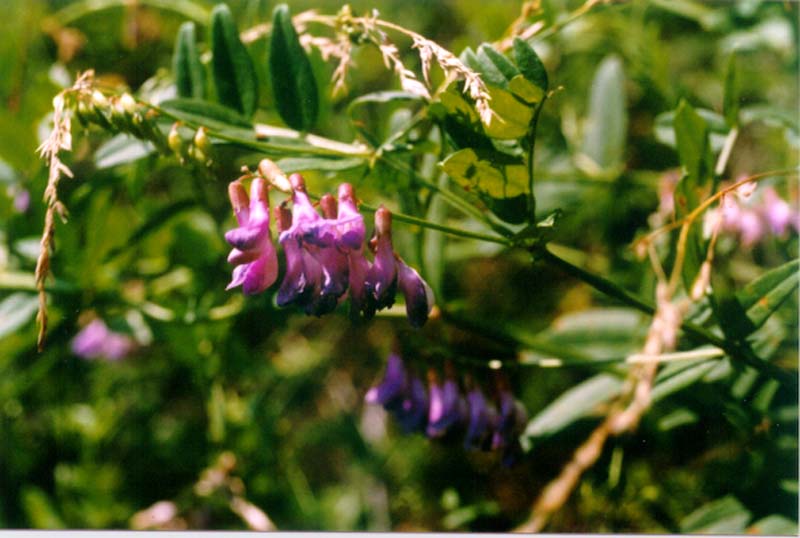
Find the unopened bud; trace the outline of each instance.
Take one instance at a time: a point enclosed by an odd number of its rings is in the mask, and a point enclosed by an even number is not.
[[[277,189],[284,192],[289,192],[292,190],[292,186],[287,177],[274,162],[268,159],[264,159],[259,162],[258,169],[259,174]]]
[[[322,210],[323,216],[327,219],[335,219],[337,215],[337,203],[335,198],[330,194],[325,193],[320,200],[320,206]]]
[[[298,173],[294,173],[289,177],[289,181],[293,190],[301,192],[305,192],[305,185],[304,178]]]
[[[355,195],[354,190],[352,185],[348,183],[341,183],[338,188],[338,197],[340,201],[350,201],[355,202]]]
[[[169,148],[176,154],[180,156],[182,154],[183,146],[183,142],[179,132],[179,123],[175,122],[172,126],[168,135],[167,139]]]
[[[238,181],[234,181],[229,184],[228,191],[230,202],[235,214],[239,213],[243,210],[249,207],[249,201],[247,193],[243,185]]]
[[[391,234],[391,227],[392,217],[391,212],[382,205],[375,212],[374,222],[378,236]]]
[[[91,101],[92,105],[97,109],[103,110],[107,109],[109,105],[108,100],[99,90],[95,90],[92,92]]]
[[[209,139],[207,135],[207,129],[201,125],[197,130],[193,139],[194,143],[204,154],[208,154],[211,149],[211,144]]]
[[[291,210],[289,210],[285,203],[279,206],[274,208],[274,217],[278,227],[278,231],[281,232],[288,230],[291,226],[292,222],[292,215]]]
[[[128,93],[124,93],[119,99],[118,104],[123,111],[128,114],[133,114],[137,108],[137,104],[134,98]]]
[[[265,202],[268,208],[268,185],[263,178],[255,177],[251,185],[251,193],[253,198],[261,202]]]

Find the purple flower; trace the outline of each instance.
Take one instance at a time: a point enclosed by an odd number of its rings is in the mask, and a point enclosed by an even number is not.
[[[378,385],[371,387],[364,397],[367,403],[384,405],[400,397],[406,382],[406,371],[401,357],[395,353],[391,353],[387,360],[387,364],[383,379]]]
[[[358,211],[356,205],[353,187],[347,183],[341,183],[338,189],[338,206],[337,223],[338,233],[337,246],[346,251],[357,251],[362,250],[366,234],[363,217]]]
[[[424,385],[421,379],[413,375],[407,376],[407,382],[399,408],[394,410],[394,416],[399,423],[403,431],[407,433],[424,430],[429,407],[428,395]]]
[[[365,396],[365,402],[373,404],[380,404],[396,418],[405,434],[424,429],[426,416],[428,409],[428,397],[424,385],[420,379],[407,371],[399,355],[391,353],[387,361],[387,365],[383,380],[377,385],[371,388]]]
[[[763,198],[762,213],[764,218],[772,231],[775,235],[784,236],[790,225],[798,219],[793,213],[790,205],[778,195],[774,188],[768,186],[763,193]]]
[[[765,232],[764,224],[756,211],[752,209],[743,209],[740,211],[738,224],[741,241],[742,246],[749,247],[760,241],[763,237]]]
[[[291,219],[288,226],[281,225],[280,240],[287,258],[287,272],[278,294],[277,302],[280,307],[293,303],[304,308],[306,313],[320,316],[334,310],[339,300],[347,290],[349,267],[347,255],[336,247],[338,235],[336,213],[336,202],[330,194],[323,197],[321,203],[326,218],[321,217],[314,208],[306,193],[303,178],[298,174],[294,174],[289,178],[293,188]]]
[[[230,289],[242,285],[244,295],[251,295],[262,292],[276,281],[278,270],[277,254],[273,245],[270,232],[269,207],[267,188],[263,178],[255,178],[251,184],[250,199],[240,182],[234,182],[229,185],[229,195],[239,227],[225,233],[225,239],[233,248],[228,258],[229,262],[235,265],[232,279],[226,289]]]
[[[434,301],[433,292],[426,282],[420,277],[417,271],[398,260],[397,263],[398,285],[405,298],[407,316],[412,326],[418,328],[425,324],[433,307]]]
[[[444,382],[440,384],[434,371],[429,371],[429,384],[430,400],[428,418],[427,435],[432,438],[441,437],[452,427],[466,418],[466,404],[460,395],[457,382],[451,377],[447,377]]]
[[[302,242],[286,232],[292,229],[293,214],[284,206],[280,206],[275,212],[286,262],[286,273],[277,294],[276,302],[280,306],[286,306],[295,302],[302,306],[310,303],[317,289],[321,287],[322,272],[318,262],[302,247]]]
[[[488,406],[485,398],[479,387],[476,386],[467,393],[467,399],[469,414],[464,446],[468,449],[483,448],[491,432],[491,426],[496,420],[496,414],[494,410]]]
[[[25,213],[29,210],[31,197],[29,191],[25,189],[18,189],[14,196],[13,205],[16,212],[21,213]]]
[[[74,354],[85,359],[96,359],[117,360],[128,356],[134,349],[135,343],[129,336],[111,331],[103,321],[98,318],[89,323],[74,337],[71,343],[71,349]]]
[[[499,412],[496,421],[492,437],[491,450],[504,449],[509,447],[517,442],[516,436],[527,420],[527,414],[522,404],[515,400],[513,396],[509,390],[501,388],[499,395]]]
[[[375,222],[376,232],[374,261],[369,271],[365,282],[367,293],[374,302],[376,310],[391,307],[394,303],[397,286],[397,267],[391,239],[391,212],[381,205],[375,213]]]

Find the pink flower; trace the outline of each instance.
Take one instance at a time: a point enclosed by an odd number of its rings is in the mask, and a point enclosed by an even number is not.
[[[230,289],[242,285],[244,295],[252,295],[262,292],[276,281],[278,273],[278,262],[270,231],[269,202],[266,184],[262,178],[255,178],[251,184],[250,199],[239,181],[229,184],[229,195],[239,226],[225,234],[226,241],[234,247],[227,260],[235,266],[232,279],[226,289]]]
[[[101,319],[97,318],[84,327],[73,339],[71,343],[71,349],[74,354],[85,359],[94,359],[119,360],[129,355],[135,347],[133,339],[126,335],[111,331]]]

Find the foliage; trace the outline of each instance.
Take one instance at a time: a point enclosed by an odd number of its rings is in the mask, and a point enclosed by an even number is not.
[[[8,2],[3,6],[9,29],[0,51],[0,527],[797,533],[797,5],[759,0],[706,5],[695,0],[534,0],[512,7],[510,3],[292,2],[291,7],[263,1]],[[290,173],[303,175],[314,200],[352,183],[369,233],[392,211],[391,258],[413,267],[433,290],[436,306],[413,328],[405,319],[403,303],[351,321],[344,305],[322,318],[277,306],[277,286],[250,297],[227,289],[226,230],[247,225],[235,220],[225,195],[228,185],[270,184],[269,201],[276,207],[293,197]],[[365,394],[380,381],[389,355],[402,356],[402,379],[428,371],[428,393],[454,380],[463,405],[427,436],[405,432],[396,401]],[[491,427],[471,442],[476,391],[485,393]],[[75,337],[89,326],[103,343]]]

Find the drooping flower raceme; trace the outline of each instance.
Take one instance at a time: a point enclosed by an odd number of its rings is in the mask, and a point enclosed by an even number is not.
[[[71,349],[74,354],[85,359],[95,359],[118,360],[126,357],[135,349],[135,343],[132,338],[124,334],[111,331],[102,319],[96,318],[84,327],[73,339],[71,343]]]
[[[286,271],[275,300],[279,306],[297,305],[307,313],[319,316],[331,312],[349,294],[351,317],[369,319],[379,310],[393,306],[398,288],[404,296],[408,318],[413,327],[420,327],[426,322],[434,303],[431,289],[414,269],[406,265],[394,251],[391,238],[391,212],[382,206],[375,212],[375,236],[365,249],[366,232],[362,215],[358,211],[353,187],[345,182],[338,187],[338,200],[328,193],[319,200],[320,215],[307,194],[302,176],[293,173],[288,180],[292,190],[290,210],[286,202],[275,210],[279,240],[286,258]],[[233,182],[228,189],[239,227],[226,233],[226,239],[234,248],[228,260],[236,266],[229,288],[241,285],[246,296],[261,292],[274,283],[278,275],[277,256],[271,239],[267,185],[261,177],[253,179],[249,199],[240,181]],[[366,250],[373,252],[373,261],[369,261],[365,255]]]
[[[365,394],[365,403],[382,405],[397,421],[404,432],[422,432],[431,439],[445,439],[464,433],[464,447],[469,450],[491,451],[499,454],[506,465],[511,465],[521,450],[518,437],[527,421],[527,414],[521,403],[514,398],[508,387],[508,381],[503,377],[496,378],[495,403],[490,402],[477,384],[468,378],[469,390],[462,396],[452,365],[446,364],[446,374],[443,382],[435,369],[429,369],[427,390],[422,381],[409,370],[398,353],[391,353],[388,358],[386,368],[382,380]]]

